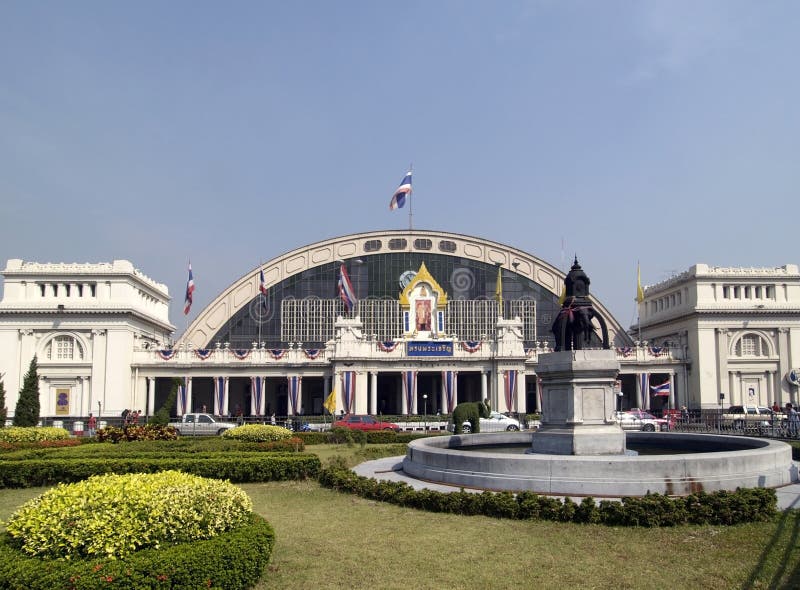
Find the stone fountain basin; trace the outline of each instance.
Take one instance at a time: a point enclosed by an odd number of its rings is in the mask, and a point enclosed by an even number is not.
[[[798,481],[797,469],[792,460],[791,447],[786,443],[764,439],[708,434],[626,432],[628,444],[666,449],[669,454],[627,455],[582,455],[511,454],[507,452],[493,452],[484,447],[530,444],[535,432],[460,435],[420,439],[410,442],[403,463],[403,471],[408,475],[422,480],[464,487],[500,491],[531,491],[539,494],[606,497],[641,496],[649,492],[674,495],[758,487],[778,487]]]

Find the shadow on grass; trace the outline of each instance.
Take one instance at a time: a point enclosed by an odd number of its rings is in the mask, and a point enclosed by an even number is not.
[[[779,560],[779,564],[771,576],[767,588],[774,590],[794,590],[800,587],[800,561],[795,554],[797,542],[800,535],[800,510],[794,509],[785,511],[780,514],[778,524],[770,540],[765,544],[758,561],[748,578],[742,586],[742,590],[749,590],[755,588],[764,588],[760,580],[766,578],[770,568],[769,563],[774,557],[774,552],[783,547]],[[783,580],[789,570],[788,578]],[[792,559],[796,560],[793,564]]]

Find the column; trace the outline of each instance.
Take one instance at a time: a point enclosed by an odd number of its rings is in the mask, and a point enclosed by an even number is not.
[[[377,401],[377,391],[378,375],[377,371],[370,372],[370,394],[369,411],[373,414],[378,414]]]
[[[642,383],[641,373],[637,372],[636,374],[636,406],[641,409],[643,408]]]
[[[486,371],[482,369],[481,374],[481,402],[488,398],[488,390],[487,386],[488,376]]]
[[[156,381],[155,377],[150,377],[146,380],[148,381],[148,385],[147,408],[146,407],[147,416],[152,416],[155,412],[155,389]]]

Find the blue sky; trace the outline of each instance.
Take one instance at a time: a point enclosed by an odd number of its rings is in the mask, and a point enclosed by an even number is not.
[[[626,326],[634,317],[637,260],[645,284],[655,283],[698,262],[726,266],[775,266],[798,262],[798,197],[800,182],[800,3],[792,1],[408,1],[399,5],[375,1],[221,2],[3,1],[0,10],[0,259],[76,262],[129,259],[146,274],[168,285],[173,299],[171,318],[181,332],[186,325],[181,311],[187,260],[191,256],[197,287],[192,317],[234,280],[274,256],[321,239],[355,232],[408,227],[407,209],[389,212],[388,201],[411,161],[414,166],[414,226],[479,236],[515,246],[562,267],[562,238],[568,259],[575,253],[592,279],[592,290]]]

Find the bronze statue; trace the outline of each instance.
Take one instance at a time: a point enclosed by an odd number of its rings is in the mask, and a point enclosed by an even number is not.
[[[589,297],[589,278],[582,269],[575,256],[574,263],[565,279],[565,290],[566,294],[562,307],[555,320],[552,327],[556,345],[554,350],[579,350],[589,348],[597,348],[598,340],[593,322],[596,318],[600,326],[602,335],[602,349],[609,349],[608,329],[604,318],[594,310],[593,305]]]

